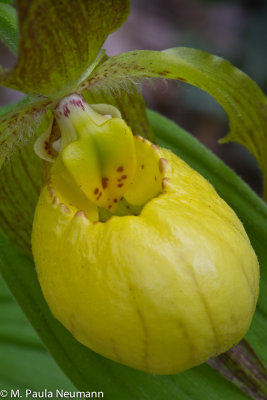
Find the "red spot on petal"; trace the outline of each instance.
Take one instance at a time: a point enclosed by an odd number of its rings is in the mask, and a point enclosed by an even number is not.
[[[82,98],[81,99],[73,98],[71,99],[70,100],[70,104],[71,104],[76,107],[81,108],[82,108],[83,112],[85,109]]]
[[[127,175],[123,175],[121,178],[121,180],[127,179]]]
[[[60,207],[63,212],[65,213],[69,213],[70,211],[68,207],[63,203],[60,203]]]
[[[166,169],[168,162],[166,159],[162,158],[159,159],[159,165],[158,163],[160,173],[164,173]]]
[[[96,188],[95,187],[94,194],[98,194],[99,190],[100,189]]]
[[[119,166],[117,169],[118,172],[122,172],[124,169],[124,167],[123,166]]]
[[[165,189],[168,185],[169,178],[165,177],[164,179],[163,177],[162,184],[162,188]]]
[[[76,217],[80,217],[87,218],[86,214],[85,213],[83,210],[79,210],[75,215]]]
[[[141,169],[144,169],[144,164],[142,164],[141,167]]]
[[[123,187],[123,183],[121,183],[117,185],[119,188]]]
[[[53,188],[49,186],[48,188],[49,192],[52,197],[54,196],[54,189]]]
[[[118,202],[118,199],[115,199],[113,200],[115,204],[116,203]]]
[[[65,117],[68,117],[70,113],[70,110],[67,104],[68,103],[64,103],[62,107],[63,109],[63,113]]]
[[[53,206],[54,205],[56,205],[60,202],[59,201],[58,197],[55,196],[52,201]]]
[[[102,183],[103,189],[106,189],[108,185],[109,178],[105,177],[102,178]]]

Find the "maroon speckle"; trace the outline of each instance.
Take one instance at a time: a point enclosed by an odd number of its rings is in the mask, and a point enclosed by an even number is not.
[[[69,213],[70,211],[68,207],[63,203],[60,203],[60,207],[63,212],[65,213]]]
[[[144,169],[144,164],[142,164],[141,167],[141,169]]]
[[[95,187],[94,194],[98,194],[99,190],[100,189],[96,188]]]
[[[121,183],[117,185],[119,188],[123,187],[123,183]]]
[[[111,209],[112,205],[110,205],[109,204],[108,209]]]
[[[106,189],[108,185],[109,178],[105,177],[102,178],[102,183],[103,189]]]
[[[102,196],[102,192],[100,192],[99,195],[100,198]]]
[[[58,197],[55,196],[52,201],[53,206],[54,205],[56,205],[60,202],[59,201]]]
[[[125,169],[124,168],[123,166],[119,166],[117,169],[117,172],[121,172]]]
[[[127,175],[123,175],[121,178],[121,180],[123,180],[127,179]]]
[[[49,186],[48,188],[49,192],[52,197],[54,196],[54,189],[53,188]]]
[[[115,204],[116,203],[118,202],[118,199],[115,199],[113,200]]]
[[[85,110],[83,102],[81,99],[72,98],[71,100],[70,98],[70,102],[73,106],[82,108],[83,112]]]
[[[163,177],[162,184],[162,188],[165,189],[168,184],[169,178],[165,177],[164,179]]]
[[[75,215],[76,217],[80,217],[87,218],[86,214],[85,213],[83,210],[79,210]]]
[[[145,140],[142,136],[138,135],[135,137],[143,142],[146,142],[146,138]]]
[[[70,110],[67,104],[68,103],[64,103],[62,107],[63,107],[63,112],[65,117],[68,117],[70,113]]]
[[[164,173],[166,169],[166,167],[168,163],[169,162],[165,159],[164,158],[160,158],[159,161],[159,165],[158,163],[160,173]]]

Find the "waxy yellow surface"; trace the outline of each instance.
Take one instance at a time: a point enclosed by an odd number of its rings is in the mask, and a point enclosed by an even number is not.
[[[247,332],[255,309],[259,287],[259,272],[257,259],[242,224],[233,211],[217,194],[211,185],[201,176],[168,150],[158,148],[157,152],[164,161],[163,191],[145,204],[139,215],[113,216],[105,222],[93,222],[74,202],[68,204],[57,187],[52,187],[53,178],[43,189],[35,213],[32,238],[33,254],[42,290],[53,314],[80,342],[104,356],[132,367],[157,374],[174,374],[197,365],[235,345]]]

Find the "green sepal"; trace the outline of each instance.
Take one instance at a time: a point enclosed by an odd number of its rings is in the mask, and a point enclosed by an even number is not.
[[[31,140],[30,142],[16,152],[9,161],[5,163],[1,169],[0,190],[0,223],[1,229],[9,239],[24,252],[31,256],[31,243],[30,238],[35,207],[38,200],[41,187],[41,175],[42,163],[39,157],[33,151],[33,144]]]
[[[19,389],[21,398],[24,399],[25,387],[33,391],[44,391],[46,389],[55,393],[57,389],[63,389],[66,391],[75,391],[75,388],[55,363],[45,348],[37,334],[32,328],[23,312],[15,301],[0,275],[0,313],[1,317],[0,334],[0,352],[1,356],[0,371],[0,386],[10,394],[12,389],[16,393]],[[35,371],[38,364],[38,375]]]
[[[82,0],[78,1],[68,0],[55,1],[51,0],[20,0],[17,5],[19,24],[19,57],[16,65],[11,71],[0,74],[0,84],[27,93],[45,95],[49,97],[61,97],[65,94],[74,91],[81,78],[86,76],[86,72],[90,65],[95,59],[108,35],[120,27],[127,17],[129,10],[129,0]]]
[[[9,4],[4,3],[0,2],[0,39],[15,55],[17,51],[18,34],[17,29],[17,17],[15,9]]]
[[[267,145],[267,99],[257,85],[244,73],[236,68],[228,61],[199,50],[187,48],[173,48],[162,52],[152,51],[137,51],[120,54],[106,61],[98,67],[84,84],[91,88],[103,87],[107,86],[113,89],[119,89],[122,81],[124,85],[133,80],[137,81],[145,77],[176,79],[197,86],[211,95],[220,103],[228,115],[230,130],[223,142],[234,141],[244,145],[256,158],[263,172],[265,192],[267,187],[267,165],[266,161]]]
[[[6,159],[10,157],[14,152],[16,148],[21,147],[30,139],[41,133],[51,121],[52,115],[50,111],[51,105],[51,100],[34,100],[27,103],[27,98],[25,102],[20,102],[19,106],[7,113],[2,115],[0,118],[0,168]]]

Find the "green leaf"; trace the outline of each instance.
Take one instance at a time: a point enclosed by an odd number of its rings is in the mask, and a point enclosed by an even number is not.
[[[0,167],[1,167],[5,159],[10,157],[16,148],[27,142],[32,137],[43,131],[51,121],[52,116],[48,109],[51,107],[51,100],[46,100],[32,101],[28,104],[26,99],[26,101],[20,103],[16,108],[12,106],[13,110],[5,114],[0,117]]]
[[[0,269],[11,290],[35,327],[51,353],[61,367],[80,390],[103,390],[106,398],[120,400],[143,399],[159,400],[163,399],[196,400],[202,400],[208,398],[215,400],[230,399],[247,399],[246,395],[208,366],[204,365],[174,376],[156,376],[148,374],[117,364],[98,355],[78,343],[51,315],[41,293],[32,261],[14,248],[2,235],[0,245]],[[159,143],[171,148],[212,182],[219,192],[238,213],[245,225],[263,267],[261,295],[259,305],[250,331],[258,333],[256,340],[252,334],[248,335],[253,346],[257,342],[264,360],[267,359],[267,344],[265,338],[267,326],[266,317],[262,318],[262,312],[266,312],[266,306],[264,286],[267,279],[263,264],[267,262],[267,250],[265,245],[267,237],[267,227],[263,220],[267,218],[267,206],[248,188],[249,187],[218,159],[188,134],[174,124],[150,111],[149,117],[158,138]]]
[[[5,165],[1,168],[0,191],[0,223],[1,229],[10,240],[18,247],[31,256],[31,244],[30,240],[34,211],[39,196],[41,185],[42,164],[40,158],[34,153],[32,140],[26,145],[17,151]]]
[[[5,106],[0,107],[0,117],[4,116],[3,115],[13,111],[19,111],[21,107],[22,107],[35,101],[39,99],[32,97],[34,96],[25,96],[20,100],[15,103],[10,104]]]
[[[25,388],[37,391],[47,389],[53,391],[57,389],[63,389],[67,391],[72,391],[76,389],[73,386],[60,370],[44,347],[39,338],[30,325],[27,319],[12,297],[8,289],[0,277],[0,314],[1,318],[0,333],[0,351],[1,355],[0,372],[0,388],[10,391],[11,389],[15,390],[19,389],[23,395]],[[36,372],[38,367],[38,374]]]
[[[126,82],[146,77],[175,79],[187,82],[202,89],[214,97],[222,106],[229,117],[230,131],[224,141],[235,141],[245,146],[256,158],[263,172],[265,192],[267,189],[267,165],[266,161],[267,145],[267,100],[261,90],[250,78],[227,61],[199,50],[187,48],[174,48],[162,52],[148,51],[129,52],[113,57],[102,64],[92,73],[87,82],[83,82],[83,86],[96,87],[120,88],[121,82],[124,86]]]
[[[61,96],[66,93],[74,91],[78,82],[95,59],[108,34],[119,28],[126,18],[129,11],[129,0],[82,0],[78,1],[72,0],[55,1],[51,0],[21,0],[17,3],[20,35],[19,40],[19,57],[16,65],[12,71],[0,74],[0,81],[2,85],[27,93],[39,93],[50,97]]]
[[[10,6],[13,2],[13,0],[0,0],[0,3],[10,4]]]
[[[17,18],[15,9],[9,4],[4,3],[0,1],[0,40],[15,54],[17,50],[18,35],[17,30]]]

